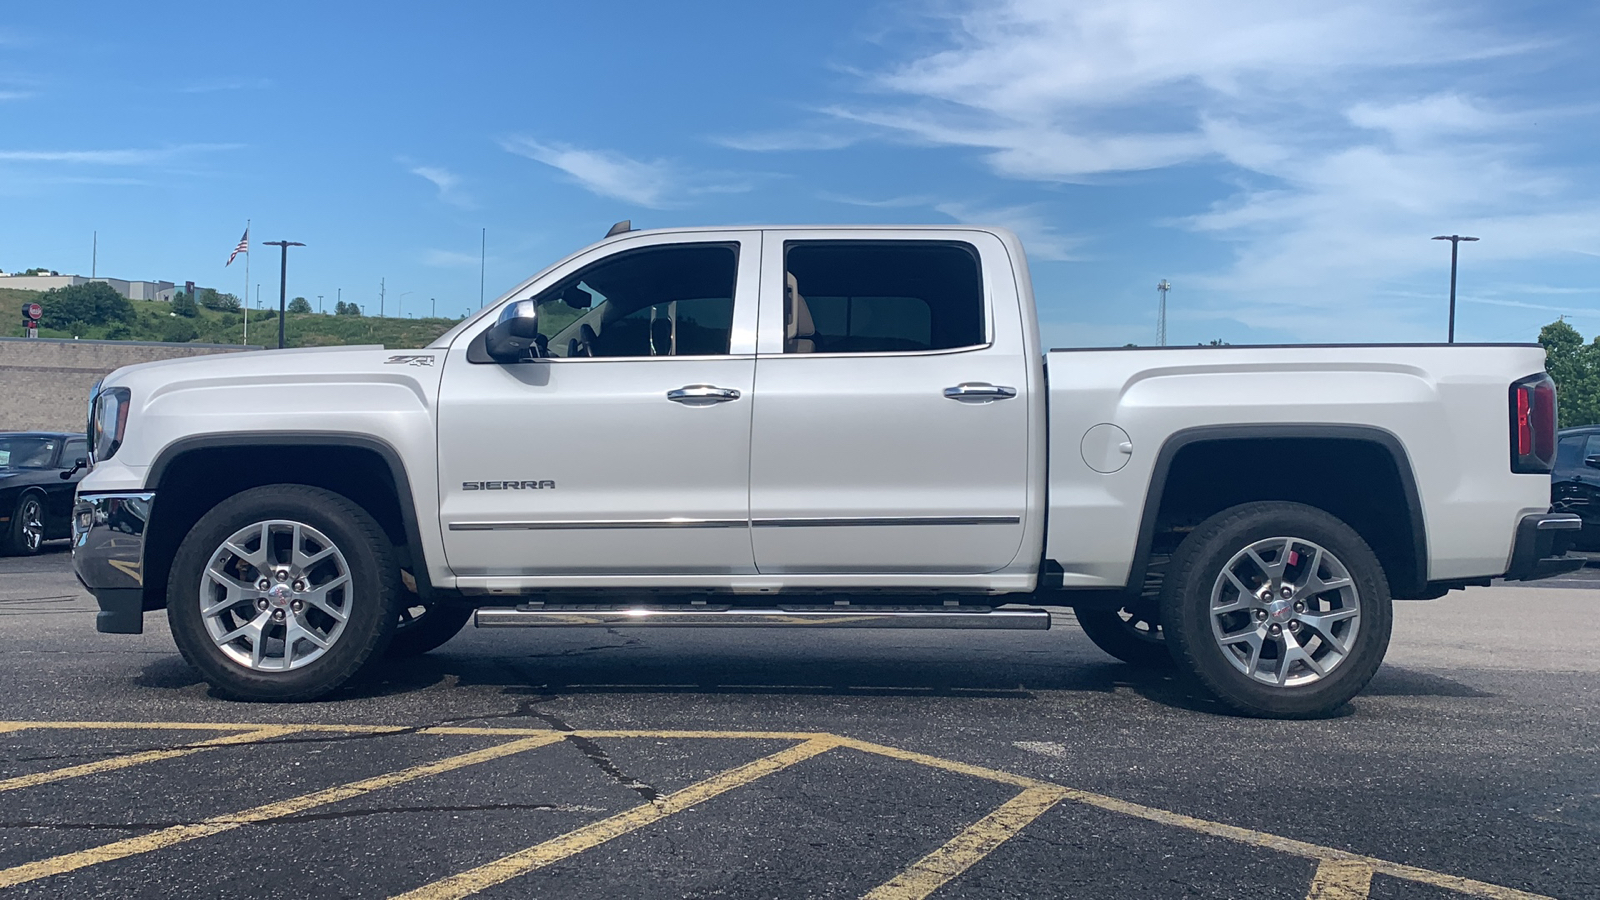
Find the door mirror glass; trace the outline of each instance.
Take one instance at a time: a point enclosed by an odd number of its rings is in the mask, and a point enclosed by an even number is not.
[[[509,304],[503,309],[495,324],[486,332],[484,349],[493,360],[500,363],[517,363],[530,356],[537,357],[543,356],[543,340],[538,331],[538,315],[537,304],[532,300],[520,300]]]

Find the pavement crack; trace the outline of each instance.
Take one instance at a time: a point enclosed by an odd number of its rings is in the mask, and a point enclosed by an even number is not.
[[[637,793],[647,802],[659,808],[665,807],[660,792],[652,786],[628,775],[621,770],[594,740],[570,733],[565,740],[579,749],[588,760],[623,786]]]

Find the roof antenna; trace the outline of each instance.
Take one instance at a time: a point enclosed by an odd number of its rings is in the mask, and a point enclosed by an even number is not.
[[[604,237],[609,238],[616,235],[627,233],[633,230],[631,226],[631,220],[622,220],[613,225]]]

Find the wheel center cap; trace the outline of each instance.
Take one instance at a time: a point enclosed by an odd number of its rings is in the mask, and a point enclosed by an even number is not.
[[[266,592],[267,599],[272,606],[280,608],[289,606],[295,595],[293,590],[287,585],[276,584]]]
[[[1279,600],[1268,604],[1269,617],[1274,621],[1279,621],[1288,618],[1292,611],[1292,607],[1288,600]]]

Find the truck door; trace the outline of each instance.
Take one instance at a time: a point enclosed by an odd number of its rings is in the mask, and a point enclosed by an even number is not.
[[[1015,283],[1003,245],[991,235],[974,232],[906,232],[905,239],[886,239],[883,232],[796,231],[765,232],[761,316],[751,457],[751,510],[756,563],[760,573],[984,573],[1004,568],[1020,550],[1028,496],[1029,408],[1026,397],[1030,356],[1024,340]]]
[[[748,459],[754,361],[754,325],[760,232],[645,236],[598,248],[557,269],[528,290],[539,303],[541,333],[548,336],[549,357],[516,364],[495,364],[470,346],[467,333],[452,347],[442,379],[438,413],[441,519],[448,563],[458,576],[484,576],[750,573],[755,570],[748,531]]]

